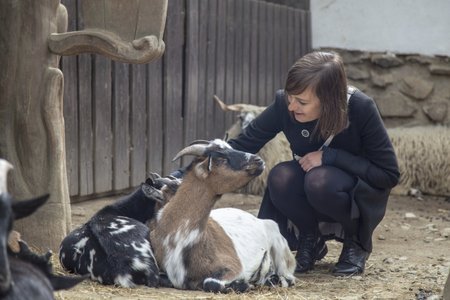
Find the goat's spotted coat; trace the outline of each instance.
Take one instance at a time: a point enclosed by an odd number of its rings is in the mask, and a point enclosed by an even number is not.
[[[217,292],[225,292],[230,289],[241,292],[248,290],[251,285],[268,283],[272,278],[278,278],[283,287],[293,284],[294,278],[295,259],[289,250],[286,240],[282,237],[273,221],[261,220],[243,211],[230,209],[210,211],[221,194],[232,191],[240,187],[256,176],[260,174],[264,167],[262,160],[254,155],[234,150],[222,141],[216,140],[205,145],[194,144],[180,151],[176,158],[186,155],[196,155],[194,161],[190,164],[176,193],[159,212],[152,227],[151,236],[157,261],[175,287],[183,289],[200,289]]]
[[[151,185],[153,184],[149,181],[144,183],[132,194],[119,201],[100,210],[86,223],[73,231],[62,241],[60,249],[60,262],[66,270],[79,274],[89,274],[92,279],[104,284],[114,284],[126,287],[133,287],[137,285],[145,285],[153,287],[159,285],[159,270],[149,240],[149,228],[145,223],[153,217],[162,198],[162,193]]]

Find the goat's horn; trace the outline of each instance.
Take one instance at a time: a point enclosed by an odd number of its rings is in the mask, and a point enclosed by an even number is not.
[[[200,144],[207,145],[209,145],[211,142],[207,140],[206,140],[196,140],[192,142],[188,145]]]
[[[181,150],[172,160],[173,161],[174,161],[185,155],[193,155],[198,156],[203,155],[203,154],[207,147],[207,145],[201,144],[193,144]]]
[[[0,195],[7,192],[7,174],[9,170],[13,168],[13,166],[7,161],[3,159],[0,159]]]
[[[228,105],[226,104],[222,101],[215,95],[214,94],[214,99],[218,104],[223,111],[236,111],[240,112],[244,110],[244,106],[241,104],[236,104]]]

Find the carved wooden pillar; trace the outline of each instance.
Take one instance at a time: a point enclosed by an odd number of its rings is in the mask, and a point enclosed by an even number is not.
[[[7,159],[14,167],[8,178],[10,193],[18,199],[24,199],[47,193],[52,194],[47,204],[30,217],[15,224],[16,228],[30,244],[45,248],[58,249],[60,240],[65,236],[71,220],[66,172],[64,141],[64,125],[62,105],[63,87],[63,74],[58,68],[59,57],[49,51],[47,39],[50,34],[65,31],[67,27],[67,11],[58,0],[20,0],[1,0],[0,5],[0,18],[3,24],[0,28],[0,64],[2,71],[0,75],[0,157]]]
[[[58,68],[59,55],[72,55],[86,52],[103,54],[113,59],[131,63],[147,63],[160,57],[164,51],[164,44],[162,40],[166,16],[167,0],[80,0],[86,25],[83,31],[66,33],[67,27],[67,11],[59,0],[0,0],[0,17],[3,25],[0,30],[0,157],[8,160],[14,167],[9,176],[8,183],[10,193],[19,199],[23,199],[50,192],[50,198],[46,205],[30,217],[16,223],[16,228],[27,242],[42,249],[58,250],[60,242],[70,229],[71,219],[65,156],[65,140],[63,110],[63,74]]]

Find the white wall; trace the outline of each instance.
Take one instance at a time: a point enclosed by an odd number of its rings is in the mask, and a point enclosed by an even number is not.
[[[312,44],[313,48],[329,47],[353,50],[359,50],[381,52],[387,51],[405,54],[414,53],[428,55],[443,55],[450,56],[450,0],[311,0],[312,36]]]

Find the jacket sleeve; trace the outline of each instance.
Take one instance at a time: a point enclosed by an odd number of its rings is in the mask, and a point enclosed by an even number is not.
[[[325,147],[323,154],[322,161],[324,165],[332,165],[337,167],[357,176],[375,188],[386,189],[394,187],[398,182],[400,176],[396,156],[392,145],[385,128],[382,119],[375,104],[372,100],[368,109],[363,112],[366,117],[360,130],[360,134],[363,152],[361,156],[355,155],[347,151],[340,149],[336,149],[329,147]]]
[[[282,129],[281,114],[283,113],[280,106],[283,105],[284,98],[283,94],[280,90],[277,94],[275,101],[270,105],[259,115],[252,121],[249,124],[238,137],[229,140],[228,142],[233,149],[234,149],[251,153],[256,153],[268,142],[276,136]]]

